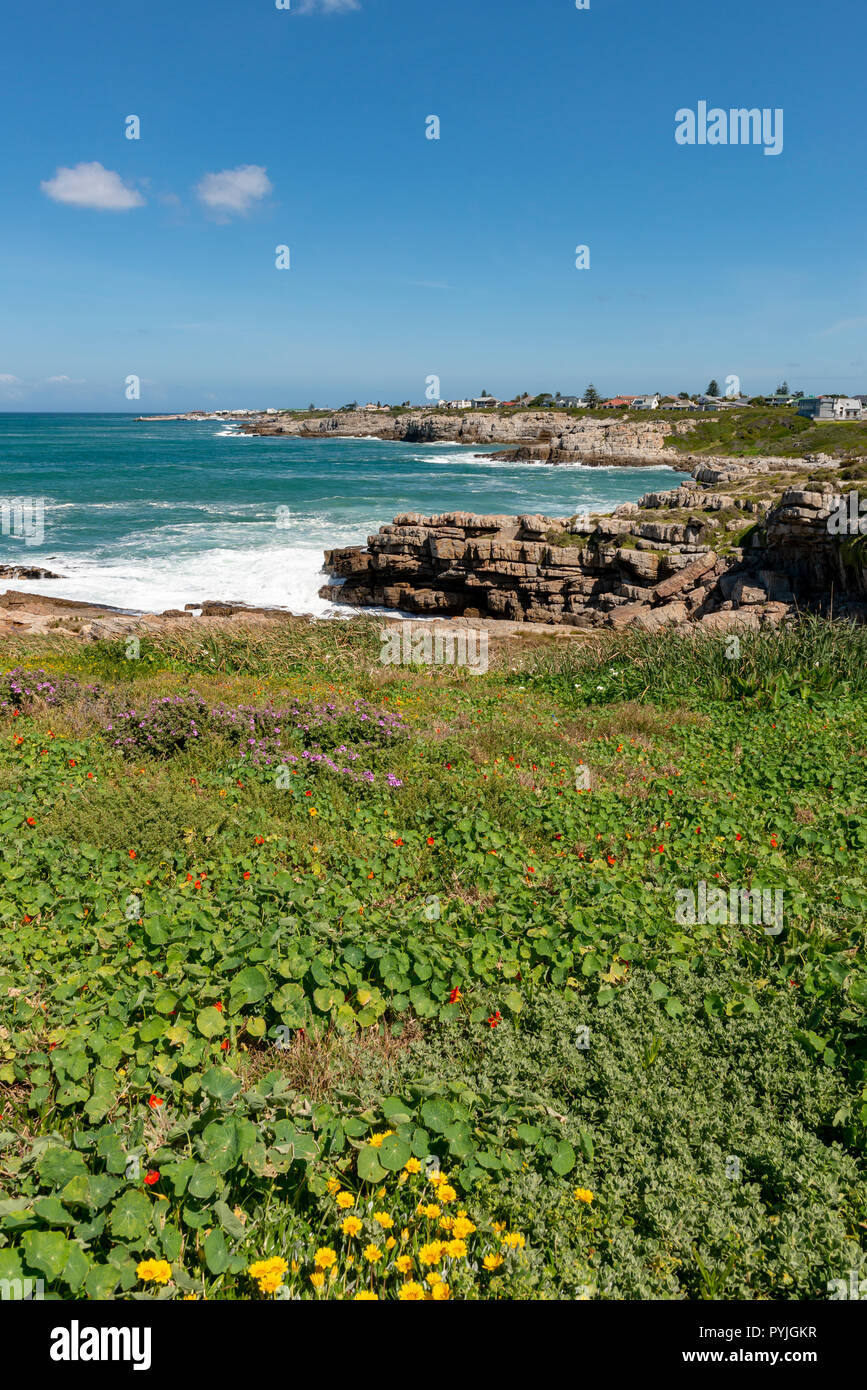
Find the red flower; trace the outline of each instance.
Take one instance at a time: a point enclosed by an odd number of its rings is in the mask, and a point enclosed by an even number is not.
[[[228,1050],[229,1044],[229,1040],[224,1040],[221,1044],[221,1050]]]
[[[487,1019],[491,1028],[494,1029],[501,1020],[501,1015],[498,1010]]]
[[[427,838],[427,844],[430,846],[434,845],[435,841],[434,842],[434,837],[430,836],[428,837]]]
[[[201,882],[200,880],[196,880],[195,882],[194,880],[194,889],[200,889],[201,887]]]
[[[93,778],[93,773],[89,772],[88,771],[87,776],[88,780]]]
[[[403,846],[404,842],[402,838],[396,838],[393,843],[395,847]]]
[[[616,862],[616,858],[611,855],[607,855],[607,861],[610,866],[613,866]]]
[[[214,1006],[218,1012],[223,1012],[223,1006],[222,1001],[217,1001]]]
[[[658,846],[658,851],[660,854],[664,853],[665,848],[663,844]]]
[[[770,842],[771,847],[776,848],[778,847],[778,841],[775,835],[771,835]]]
[[[136,852],[132,850],[131,849],[128,853],[129,857],[133,859],[136,858]]]
[[[737,833],[735,837],[736,841],[741,841],[742,837],[741,833]]]
[[[527,866],[527,873],[530,874],[534,874],[536,869],[532,866]]]
[[[245,880],[249,878],[250,876],[250,871],[244,871],[243,876]]]
[[[158,1170],[151,1170],[146,1173],[144,1180],[147,1185],[152,1186],[158,1182],[160,1178],[160,1174]]]
[[[451,990],[449,998],[449,1002],[452,1003],[456,1002],[463,997],[459,988],[456,987]]]
[[[254,840],[254,844],[260,845],[264,843],[264,837],[260,836],[256,836]]]
[[[68,762],[69,762],[69,766],[74,767],[77,765],[75,759],[69,759]]]
[[[156,1109],[164,1105],[164,1099],[157,1096],[155,1094],[151,1094],[148,1100],[149,1108]]]
[[[26,820],[27,824],[32,827],[36,825],[35,818],[29,816]]]

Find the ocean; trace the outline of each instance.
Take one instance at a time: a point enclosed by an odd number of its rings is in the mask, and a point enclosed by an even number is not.
[[[146,422],[127,414],[22,414],[0,413],[0,504],[23,497],[45,521],[29,528],[29,541],[16,534],[15,509],[2,509],[0,563],[39,565],[64,576],[57,580],[8,580],[5,587],[110,605],[135,612],[158,612],[208,600],[235,601],[325,616],[347,616],[352,613],[320,598],[324,549],[360,543],[399,512],[437,513],[456,509],[482,513],[570,515],[582,509],[606,510],[649,491],[674,487],[681,476],[669,468],[616,468],[507,462],[478,456],[479,446],[392,443],[369,438],[314,440],[240,435],[237,426],[213,420]]]

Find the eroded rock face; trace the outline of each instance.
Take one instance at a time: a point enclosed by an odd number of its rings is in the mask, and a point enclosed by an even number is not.
[[[351,606],[397,608],[409,613],[476,616],[553,625],[622,628],[635,625],[649,629],[696,622],[718,632],[779,623],[806,607],[828,612],[832,592],[836,592],[836,612],[860,619],[867,611],[867,553],[834,535],[828,525],[839,502],[835,461],[818,457],[804,462],[778,459],[701,461],[678,489],[648,495],[605,516],[479,516],[458,511],[429,517],[406,513],[368,539],[367,548],[352,547],[326,552],[326,569],[344,582],[320,590],[321,596]]]
[[[579,461],[609,465],[619,462],[631,466],[668,464],[677,468],[685,467],[682,454],[664,444],[667,436],[690,432],[695,421],[652,421],[580,419],[561,411],[525,411],[510,415],[481,411],[460,414],[434,409],[409,412],[396,416],[360,411],[342,411],[323,418],[259,417],[240,426],[244,432],[310,438],[371,437],[412,443],[446,441],[469,444],[512,444],[517,447],[497,455],[505,459],[527,459],[554,462]]]

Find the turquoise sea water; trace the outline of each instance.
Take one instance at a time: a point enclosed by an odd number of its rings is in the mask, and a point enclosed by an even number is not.
[[[649,491],[675,486],[680,476],[668,468],[612,468],[508,462],[478,456],[476,448],[451,444],[407,445],[370,439],[306,440],[245,436],[224,422],[140,422],[130,415],[33,415],[0,413],[0,499],[33,498],[44,507],[44,535],[37,545],[10,534],[6,512],[0,540],[0,563],[39,564],[63,575],[59,581],[8,581],[9,587],[150,612],[215,598],[282,607],[297,613],[335,614],[334,606],[318,597],[324,548],[365,542],[368,535],[401,511],[572,514],[583,508],[604,510]]]

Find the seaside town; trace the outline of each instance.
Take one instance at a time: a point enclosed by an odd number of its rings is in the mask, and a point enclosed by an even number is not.
[[[603,397],[590,385],[582,396],[557,393],[522,394],[510,399],[500,399],[484,391],[476,397],[430,400],[415,406],[408,400],[398,403],[368,402],[361,406],[356,400],[337,407],[310,405],[305,413],[364,412],[375,415],[410,409],[439,409],[454,412],[467,412],[484,410],[635,411],[685,412],[689,413],[726,411],[751,407],[786,407],[796,409],[799,415],[824,422],[867,420],[867,394],[851,395],[835,393],[808,396],[802,391],[790,391],[785,383],[770,395],[721,394],[714,379],[703,394],[626,393]],[[248,416],[252,414],[276,415],[287,412],[272,406],[262,411],[244,408],[189,411],[190,417],[223,418]]]

